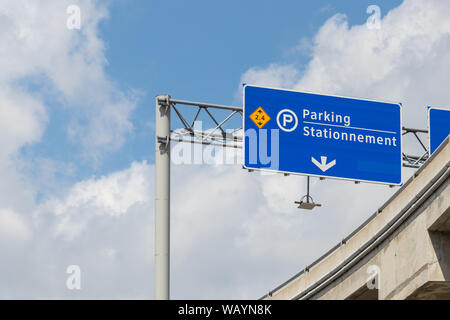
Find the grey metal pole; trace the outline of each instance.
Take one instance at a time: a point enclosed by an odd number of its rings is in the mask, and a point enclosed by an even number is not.
[[[309,202],[310,194],[309,189],[310,191],[310,176],[307,176],[307,202]]]
[[[170,278],[170,108],[170,96],[166,95],[160,95],[156,97],[156,115],[155,119],[156,123],[155,154],[155,174],[156,182],[155,187],[156,191],[155,204],[155,300],[169,300]]]

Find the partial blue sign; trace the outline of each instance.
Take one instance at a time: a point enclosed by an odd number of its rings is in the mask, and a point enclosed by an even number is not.
[[[244,155],[244,168],[323,177],[397,185],[401,184],[402,157],[401,148],[401,104],[317,94],[247,85],[244,90],[243,128],[245,132]]]
[[[429,131],[429,149],[431,155],[447,137],[450,133],[450,110],[441,108],[428,107],[428,117],[429,125],[428,123]]]

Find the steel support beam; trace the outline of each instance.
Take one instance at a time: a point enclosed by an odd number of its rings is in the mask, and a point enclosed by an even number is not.
[[[208,103],[196,102],[181,100],[170,99],[170,102],[174,104],[178,104],[196,106],[206,108],[221,109],[226,110],[230,110],[240,112],[244,111],[242,107],[230,106],[221,105],[213,104]]]
[[[156,124],[155,147],[155,222],[155,300],[168,300],[170,296],[170,198],[170,102],[170,96],[156,96],[156,114],[155,118]]]

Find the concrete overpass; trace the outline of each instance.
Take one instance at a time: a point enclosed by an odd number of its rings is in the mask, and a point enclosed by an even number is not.
[[[261,299],[353,299],[358,300],[383,299],[450,299],[450,145],[448,137],[429,159],[392,197],[355,231],[312,264],[267,294]]]

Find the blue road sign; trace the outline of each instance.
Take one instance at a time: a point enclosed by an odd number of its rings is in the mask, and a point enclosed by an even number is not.
[[[323,177],[397,185],[401,184],[402,157],[401,148],[401,104],[292,91],[246,85],[244,91],[243,128],[245,132],[244,155],[244,168]]]
[[[433,107],[428,107],[428,117],[429,139],[429,149],[431,155],[447,137],[450,133],[450,109],[437,108]]]

